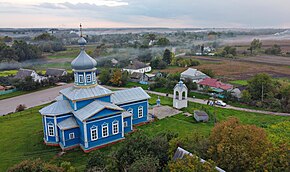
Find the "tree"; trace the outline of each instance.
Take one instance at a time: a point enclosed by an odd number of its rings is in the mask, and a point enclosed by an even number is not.
[[[265,52],[266,54],[277,55],[281,54],[281,50],[282,51],[279,45],[276,44],[274,45],[270,48],[266,49]]]
[[[249,92],[253,100],[260,100],[263,102],[267,97],[268,96],[274,93],[275,89],[274,84],[274,82],[270,76],[266,74],[258,74],[256,75],[248,81],[248,84],[247,89]]]
[[[44,162],[39,159],[35,159],[37,160],[25,160],[19,163],[8,169],[8,172],[66,172],[62,167],[58,167],[58,166],[47,163]]]
[[[259,39],[254,39],[251,43],[249,50],[251,51],[251,54],[253,54],[253,51],[260,49],[262,46],[262,41],[261,43]]]
[[[165,49],[163,56],[163,61],[164,61],[168,64],[170,64],[172,60],[172,54],[170,50],[169,49]]]
[[[200,71],[212,78],[216,77],[215,76],[214,71],[213,73],[212,69],[203,69]]]
[[[99,76],[99,79],[102,85],[103,83],[104,85],[109,84],[111,76],[110,71],[106,69],[102,70]]]
[[[33,45],[28,44],[24,41],[20,40],[20,41],[15,40],[12,46],[12,47],[15,51],[15,52],[19,59],[19,61],[23,61],[28,60],[41,58],[41,52],[39,48]]]
[[[49,41],[56,40],[56,37],[52,35],[51,35],[48,33],[43,33],[39,35],[34,38],[34,40],[39,41]]]
[[[213,129],[209,138],[210,145],[208,151],[208,158],[209,158],[216,162],[219,166],[227,171],[246,171],[255,167],[255,158],[262,156],[264,152],[270,145],[267,139],[266,134],[264,130],[253,125],[244,125],[240,124],[239,120],[235,118],[231,118],[226,121],[217,124]]]
[[[89,159],[86,166],[86,171],[88,172],[92,172],[99,171],[97,172],[107,171],[108,167],[107,164],[108,166],[107,158],[103,152],[97,151],[93,153],[92,154]]]
[[[280,92],[282,93],[280,93],[281,95],[281,100],[282,110],[285,112],[290,112],[290,85],[287,87],[282,88]]]
[[[152,59],[152,55],[150,51],[146,51],[141,53],[138,55],[138,60],[139,60],[146,63],[151,61]]]
[[[166,46],[170,44],[170,41],[166,38],[159,38],[157,42],[157,45],[162,46]]]
[[[150,62],[150,66],[154,69],[165,69],[167,67],[167,63],[160,59],[160,58],[156,58]]]
[[[222,56],[224,57],[228,57],[235,56],[237,55],[236,48],[235,47],[228,46],[224,47],[224,48],[222,52]]]
[[[159,162],[158,158],[151,156],[145,155],[138,159],[132,163],[128,170],[128,171],[133,172],[154,172],[158,171],[159,167]]]
[[[214,161],[203,162],[205,163],[200,162],[200,158],[197,158],[199,157],[192,155],[194,156],[185,155],[183,159],[179,159],[175,161],[171,161],[169,164],[169,166],[170,172],[217,172],[217,171],[213,162]]]

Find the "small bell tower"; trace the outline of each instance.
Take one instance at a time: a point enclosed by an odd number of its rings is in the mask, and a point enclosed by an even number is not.
[[[187,99],[188,93],[188,89],[186,85],[181,81],[179,81],[174,88],[173,105],[174,108],[179,109],[183,108],[188,106],[188,97]]]

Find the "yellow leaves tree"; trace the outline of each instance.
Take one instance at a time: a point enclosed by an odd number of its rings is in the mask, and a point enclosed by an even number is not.
[[[228,171],[245,171],[250,169],[254,169],[255,165],[255,159],[261,156],[264,152],[270,145],[267,139],[264,129],[257,127],[253,125],[244,125],[240,124],[239,120],[235,118],[231,118],[228,120],[220,123],[216,125],[213,129],[209,138],[210,145],[208,150],[208,154],[209,158],[216,162],[220,167],[225,169]]]

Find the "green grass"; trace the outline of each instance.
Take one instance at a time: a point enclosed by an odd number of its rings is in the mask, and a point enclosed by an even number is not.
[[[136,82],[128,82],[124,87],[130,88],[135,87],[141,87],[145,90],[148,90],[148,85],[141,84]]]
[[[9,167],[25,159],[31,159],[40,158],[47,162],[58,164],[62,161],[70,161],[78,170],[83,171],[90,154],[85,154],[79,149],[75,149],[66,153],[66,154],[60,157],[56,156],[60,151],[60,149],[56,147],[44,146],[42,138],[43,138],[42,123],[41,117],[37,110],[41,109],[44,105],[25,110],[26,111],[15,113],[4,117],[0,117],[0,137],[1,135],[0,144],[0,171],[5,171]],[[138,127],[138,129],[143,131],[151,137],[160,131],[170,131],[177,132],[181,137],[192,133],[197,132],[203,135],[208,136],[214,125],[212,121],[208,123],[196,123],[192,117],[186,117],[182,114],[172,116],[143,126]],[[274,116],[231,110],[220,108],[216,108],[216,112],[218,121],[225,120],[232,116],[234,116],[240,119],[242,123],[249,124],[254,124],[261,127],[267,128],[267,130],[272,131],[268,126],[284,121],[289,120],[289,117]],[[194,109],[199,109],[204,108],[208,109],[211,115],[214,113],[214,108],[206,105],[202,105],[194,103],[189,103],[189,107],[182,110],[192,113]],[[172,105],[172,99],[167,97],[161,97],[161,104],[166,105]],[[122,143],[117,144],[101,149],[101,151],[112,152]],[[150,104],[156,104],[157,95],[151,95]]]
[[[239,85],[244,86],[248,85],[248,84],[247,80],[233,80],[235,81],[230,81],[228,82],[235,85]]]
[[[0,71],[0,77],[5,77],[11,75],[16,75],[18,71],[19,70],[7,70],[3,71]]]
[[[0,95],[0,100],[1,100],[14,97],[26,94],[30,93],[32,92],[26,91],[15,91],[15,92],[3,95]]]

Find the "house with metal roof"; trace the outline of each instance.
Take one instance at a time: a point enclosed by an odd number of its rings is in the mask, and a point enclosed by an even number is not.
[[[149,72],[153,69],[150,68],[152,67],[142,62],[135,60],[133,61],[131,61],[129,65],[122,69],[123,71],[127,71],[131,74],[135,72],[140,73],[144,73]]]
[[[194,82],[198,82],[206,78],[211,78],[202,72],[197,70],[198,69],[188,68],[188,69],[181,73],[180,78],[182,80],[190,79],[191,80]]]
[[[46,69],[46,71],[45,75],[49,77],[58,77],[62,76],[67,75],[67,71],[64,69],[51,68],[47,68],[49,69]]]
[[[25,69],[21,68],[21,70],[20,68],[15,76],[16,79],[20,79],[20,80],[24,79],[28,77],[31,77],[34,82],[40,82],[47,79],[47,77],[41,76],[39,74],[38,75],[36,71],[28,69]]]
[[[79,40],[79,44],[81,48],[80,53],[71,63],[74,74],[74,86],[61,90],[60,93],[55,102],[43,108],[39,111],[42,116],[43,128],[43,137],[45,144],[49,145],[60,146],[64,151],[76,147],[80,147],[85,153],[95,149],[111,144],[115,143],[125,138],[125,133],[133,132],[133,126],[142,124],[147,122],[148,110],[148,99],[151,97],[140,87],[117,91],[112,91],[102,86],[97,84],[96,75],[96,61],[85,52],[86,41],[82,36]]]

